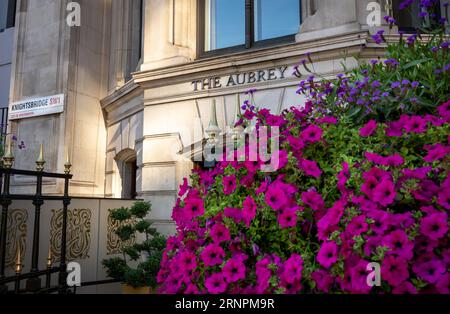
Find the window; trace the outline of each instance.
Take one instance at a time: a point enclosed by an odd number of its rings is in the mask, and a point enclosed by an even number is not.
[[[200,55],[206,55],[236,51],[242,49],[247,49],[274,43],[294,41],[296,32],[298,32],[301,21],[301,11],[300,0],[199,0],[199,14],[202,18],[199,27],[199,31],[201,40]]]
[[[413,32],[418,29],[432,30],[440,25],[441,12],[441,8],[440,1],[436,1],[432,7],[428,9],[428,14],[424,14],[427,10],[420,6],[422,0],[413,0],[411,5],[405,9],[401,9],[401,3],[405,1],[402,0],[393,0],[394,10],[394,16],[398,23],[399,27],[401,31]],[[431,0],[429,3],[433,3]]]
[[[129,5],[128,28],[128,41],[126,44],[128,48],[127,52],[127,66],[126,70],[125,81],[129,81],[132,77],[132,73],[136,72],[139,68],[142,56],[142,50],[143,22],[143,0],[133,0],[126,3]]]
[[[0,1],[0,31],[2,31],[5,29],[9,28],[14,27],[15,23],[16,1],[17,0],[4,0]]]

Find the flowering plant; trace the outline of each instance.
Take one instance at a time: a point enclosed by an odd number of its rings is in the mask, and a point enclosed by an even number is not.
[[[158,277],[161,293],[297,293],[301,292],[398,293],[429,291],[449,293],[450,275],[448,271],[450,262],[448,209],[450,210],[450,178],[448,172],[450,101],[441,105],[437,116],[404,115],[397,121],[387,124],[370,121],[360,129],[331,117],[313,118],[313,106],[310,101],[303,110],[292,108],[275,117],[267,110],[247,110],[245,122],[253,121],[257,129],[275,123],[280,129],[279,169],[271,174],[260,171],[261,162],[221,162],[212,171],[195,171],[190,185],[185,181],[179,192],[179,198],[173,212],[173,218],[177,224],[178,234],[169,239]],[[373,287],[367,284],[367,264],[377,261],[381,266],[382,285]],[[252,148],[247,144],[247,153]]]
[[[338,76],[336,80],[317,82],[313,76],[300,83],[299,93],[305,93],[309,100],[304,108],[291,108],[276,116],[266,109],[256,109],[254,104],[246,103],[240,124],[254,127],[261,136],[268,128],[278,127],[280,132],[272,133],[262,146],[275,141],[280,143],[279,150],[270,152],[278,158],[278,166],[270,173],[261,170],[267,163],[260,158],[256,161],[223,161],[211,170],[198,170],[181,186],[172,217],[177,225],[177,234],[169,238],[157,279],[162,293],[255,293],[259,294],[274,293],[450,293],[449,211],[450,207],[449,145],[450,99],[448,79],[449,63],[448,43],[443,35],[434,37],[428,42],[417,41],[414,36],[388,47],[387,61],[376,60],[353,71]],[[380,265],[380,284],[371,282],[367,266]],[[245,143],[245,157],[254,154],[256,148],[250,141]],[[384,37],[380,31],[374,41]],[[303,65],[310,73],[306,60]],[[387,16],[389,23],[396,22]]]
[[[436,107],[450,98],[450,68],[449,37],[445,33],[445,23],[448,19],[449,8],[443,5],[447,19],[443,19],[432,31],[427,30],[427,34],[422,34],[420,29],[416,34],[408,35],[401,32],[397,43],[388,43],[386,47],[386,54],[362,65],[353,70],[349,70],[333,79],[322,78],[318,82],[314,72],[314,62],[312,56],[308,54],[305,59],[295,68],[295,75],[302,78],[306,73],[310,76],[300,83],[298,93],[306,95],[320,112],[337,116],[347,119],[355,123],[364,123],[372,119],[383,122],[397,120],[403,114],[436,114]],[[427,0],[419,3],[421,13],[434,12],[439,1]],[[387,43],[384,30],[380,30],[377,34],[372,36],[374,42],[378,44]],[[412,1],[403,1],[400,5],[400,9],[405,10],[412,6]],[[392,17],[386,16],[385,20],[393,26],[396,22]]]

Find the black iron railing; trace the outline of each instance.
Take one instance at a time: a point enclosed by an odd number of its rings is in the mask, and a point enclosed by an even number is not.
[[[68,209],[71,199],[69,195],[69,180],[73,177],[70,173],[70,163],[66,162],[64,174],[44,172],[44,161],[41,146],[41,153],[36,165],[37,171],[30,171],[14,169],[12,167],[14,159],[11,153],[11,147],[7,147],[5,156],[3,158],[3,165],[0,169],[0,187],[1,195],[0,202],[1,208],[0,241],[0,294],[11,293],[52,293],[57,292],[62,294],[70,292],[67,285],[66,242]],[[33,239],[31,261],[31,266],[28,273],[22,273],[21,255],[26,253],[18,251],[15,276],[6,276],[7,233],[8,233],[7,227],[8,211],[14,200],[27,200],[32,201],[34,208],[34,218]],[[50,200],[53,201],[61,201],[63,206],[62,215],[60,262],[59,266],[52,266],[51,258],[47,264],[47,268],[43,270],[39,270],[39,257],[40,223],[41,208],[45,202]],[[11,178],[16,175],[32,177],[36,178],[36,191],[34,195],[12,194],[10,188]],[[61,196],[47,196],[42,194],[43,178],[52,178],[64,180],[64,194]],[[57,286],[52,287],[51,285],[52,274],[59,274]],[[45,277],[45,283],[41,281]],[[11,288],[12,284],[14,287],[13,291]],[[21,284],[25,280],[25,285]]]
[[[0,145],[4,146],[4,139],[6,138],[8,123],[8,108],[0,108]]]

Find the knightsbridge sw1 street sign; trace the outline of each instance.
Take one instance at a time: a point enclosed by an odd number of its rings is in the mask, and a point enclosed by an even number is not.
[[[10,105],[10,109],[9,120],[15,120],[28,118],[40,116],[53,114],[60,113],[64,111],[64,94],[55,95],[46,97],[31,99],[13,103]]]

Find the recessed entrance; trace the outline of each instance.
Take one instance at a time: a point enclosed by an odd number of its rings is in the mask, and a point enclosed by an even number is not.
[[[115,158],[118,166],[121,184],[121,197],[125,199],[135,199],[137,196],[136,186],[137,172],[137,161],[136,152],[130,149],[126,149],[118,154]]]

